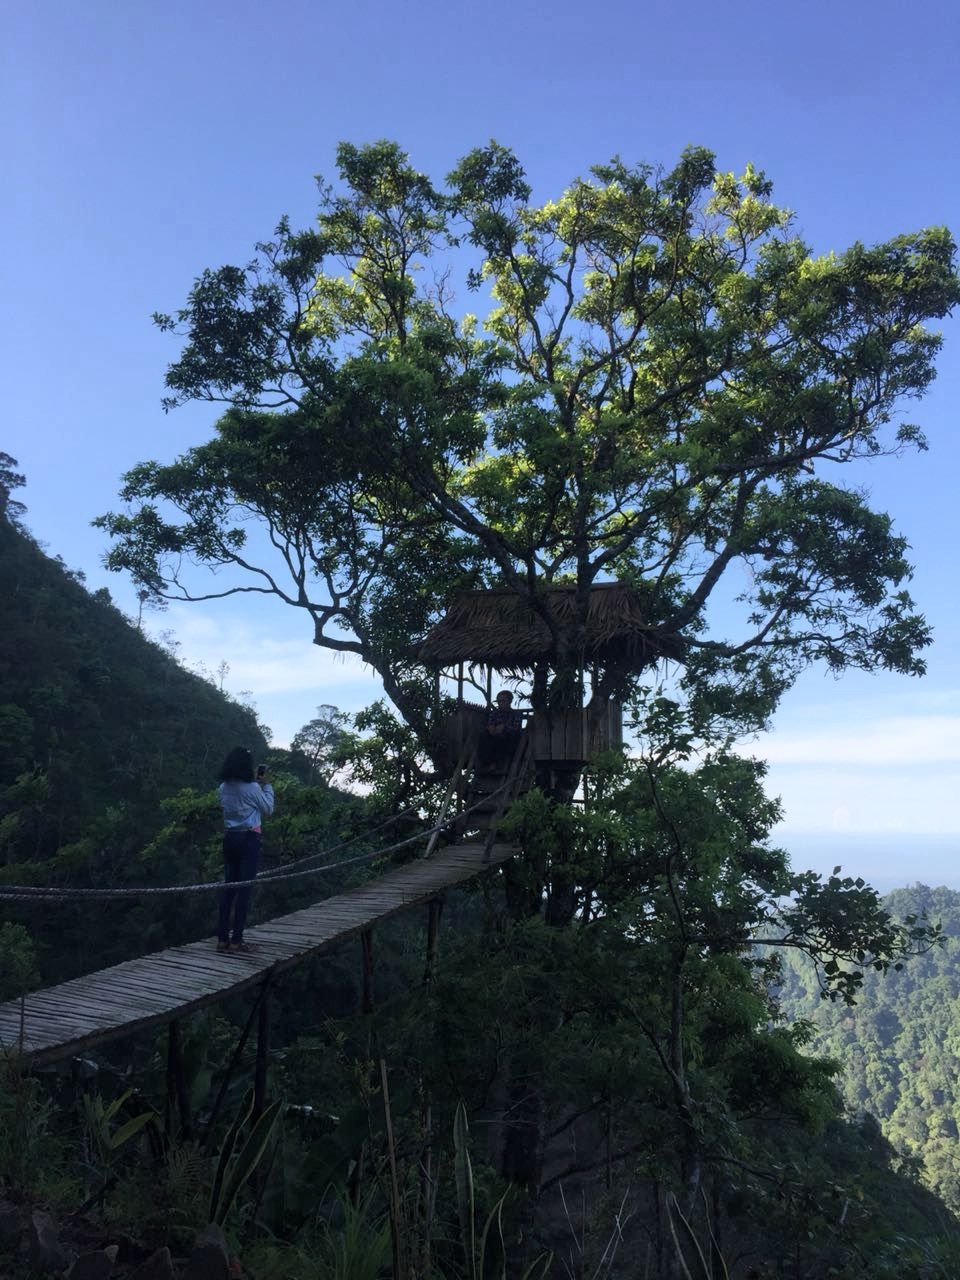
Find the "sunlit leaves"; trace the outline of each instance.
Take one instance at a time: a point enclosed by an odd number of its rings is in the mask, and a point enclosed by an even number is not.
[[[250,520],[264,521],[292,566],[293,588],[272,580],[278,593],[310,611],[321,644],[327,623],[351,627],[357,648],[384,672],[410,672],[411,635],[400,638],[396,610],[384,606],[411,555],[407,576],[419,592],[440,583],[504,582],[535,595],[543,584],[575,577],[583,587],[619,576],[641,590],[653,626],[685,643],[691,694],[698,676],[725,661],[742,695],[751,680],[765,699],[810,661],[916,671],[929,638],[904,589],[906,544],[857,494],[846,493],[831,472],[839,465],[924,445],[918,426],[890,428],[903,398],[921,395],[932,378],[939,337],[928,330],[959,298],[952,239],[943,228],[816,257],[774,200],[771,182],[750,164],[739,174],[717,172],[712,153],[689,147],[671,170],[619,159],[596,166],[558,195],[536,202],[517,156],[496,142],[470,152],[439,186],[396,143],[344,144],[337,152],[337,181],[320,184],[316,230],[294,233],[285,220],[246,267],[225,266],[199,276],[186,306],[160,328],[183,330],[187,344],[168,375],[172,403],[195,398],[226,402],[219,440],[169,467],[133,471],[125,493],[134,510],[106,522],[119,540],[111,558],[154,588],[173,584],[184,556],[262,576],[262,564],[243,561]],[[710,603],[722,581],[741,586],[740,613],[716,622]],[[446,592],[403,614],[412,627],[446,604]],[[414,549],[428,542],[435,571],[423,577]],[[556,661],[574,661],[570,644],[558,638]],[[636,672],[608,674],[617,689]]]

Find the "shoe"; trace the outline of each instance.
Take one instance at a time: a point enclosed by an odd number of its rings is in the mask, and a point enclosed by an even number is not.
[[[218,940],[216,947],[216,953],[228,953],[231,949],[229,941]]]
[[[238,942],[232,942],[229,946],[229,952],[236,954],[251,954],[256,953],[258,949],[255,944],[242,941]]]

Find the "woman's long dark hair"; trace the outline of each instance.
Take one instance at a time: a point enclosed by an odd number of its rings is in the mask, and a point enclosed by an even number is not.
[[[228,753],[221,767],[218,777],[221,782],[232,781],[253,782],[255,778],[253,757],[251,751],[242,747],[236,747]]]

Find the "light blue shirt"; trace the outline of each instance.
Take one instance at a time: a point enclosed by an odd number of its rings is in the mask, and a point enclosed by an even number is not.
[[[219,797],[223,812],[224,830],[249,829],[259,828],[263,818],[272,815],[274,807],[274,792],[270,783],[246,782],[231,780],[220,784],[218,790]]]

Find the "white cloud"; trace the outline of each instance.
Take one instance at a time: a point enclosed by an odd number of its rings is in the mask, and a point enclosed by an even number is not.
[[[292,634],[288,619],[283,627],[277,625],[275,611],[264,609],[260,616],[252,618],[247,610],[241,619],[231,611],[205,611],[202,606],[173,605],[167,613],[152,621],[151,630],[155,636],[170,630],[179,646],[178,657],[187,667],[203,671],[214,679],[222,662],[228,664],[223,686],[231,695],[249,691],[267,722],[271,722],[269,700],[279,695],[303,693],[315,702],[346,703],[360,690],[360,702],[367,702],[378,696],[380,686],[374,674],[353,654],[341,655],[314,645],[310,640],[309,619],[304,616],[301,635]]]
[[[776,729],[746,750],[773,763],[795,765],[820,765],[892,767],[960,763],[960,715],[902,715],[864,719],[851,728],[849,714],[845,726],[839,728],[835,714],[816,730]]]
[[[770,766],[766,783],[768,794],[780,796],[784,809],[784,828],[791,831],[886,836],[907,841],[914,836],[947,837],[960,832],[960,807],[956,804],[957,780],[960,775],[960,699],[955,689],[897,688],[880,681],[870,688],[865,679],[856,682],[855,696],[847,699],[842,682],[835,698],[809,697],[810,688],[791,692],[778,713],[773,731],[744,746],[744,752],[766,760]],[[903,874],[924,877],[923,868],[904,867]]]
[[[822,766],[773,764],[766,780],[767,793],[782,799],[785,828],[801,831],[944,835],[960,834],[960,810],[956,803],[956,770],[950,766],[910,771],[875,770],[837,765]]]
[[[832,810],[830,825],[831,829],[837,831],[846,831],[851,829],[851,813],[849,808],[845,805],[840,805]]]

